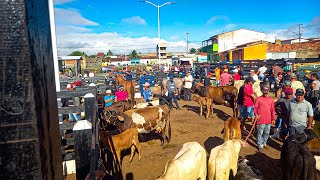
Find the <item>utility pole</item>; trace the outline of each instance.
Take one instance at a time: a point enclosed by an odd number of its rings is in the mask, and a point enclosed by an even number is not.
[[[189,54],[188,49],[188,43],[189,45],[188,37],[189,33],[187,32],[186,35],[187,36],[186,39],[187,50],[186,48],[187,58],[188,56],[188,52]]]
[[[301,41],[301,29],[303,25],[304,24],[298,24],[299,32],[298,31],[299,40],[299,44]]]

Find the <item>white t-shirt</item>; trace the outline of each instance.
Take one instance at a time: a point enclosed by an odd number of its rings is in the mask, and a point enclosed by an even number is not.
[[[190,89],[192,86],[193,77],[190,75],[188,76],[187,76],[183,79],[186,81],[191,81],[189,82],[185,82],[185,88]]]
[[[258,76],[257,76],[255,73],[252,77],[254,81],[255,81],[259,80]]]
[[[258,69],[259,73],[259,75],[263,75],[267,70],[267,67],[263,66]]]
[[[89,75],[89,77],[94,77],[95,76],[94,73],[90,72]]]

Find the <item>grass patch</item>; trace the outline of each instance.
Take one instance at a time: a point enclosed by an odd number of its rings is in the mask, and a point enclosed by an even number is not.
[[[166,149],[170,148],[174,148],[178,145],[174,144],[166,144],[161,148]]]

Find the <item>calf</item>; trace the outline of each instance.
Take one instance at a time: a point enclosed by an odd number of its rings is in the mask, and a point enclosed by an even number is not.
[[[206,163],[206,152],[204,148],[197,142],[188,142],[184,144],[182,148],[178,153],[173,160],[169,160],[166,165],[164,174],[157,179],[159,180],[191,179],[193,180],[197,179],[204,180],[206,179],[207,170]]]
[[[307,142],[305,145],[311,152],[313,155],[318,155],[319,157],[320,153],[320,138],[315,138],[317,139],[313,139]]]
[[[281,152],[281,158],[280,158],[283,178],[284,180],[288,180],[311,179],[315,179],[316,165],[315,159],[314,158],[312,154],[307,147],[303,146],[303,144],[307,141],[310,136],[311,135],[307,134],[303,133],[303,134],[292,135],[287,138],[284,143]]]
[[[110,149],[113,154],[115,160],[121,165],[121,151],[126,149],[131,148],[130,162],[132,161],[134,153],[135,153],[135,148],[137,148],[139,156],[139,162],[141,159],[141,151],[139,142],[138,137],[138,132],[136,128],[131,128],[126,130],[120,134],[112,136],[109,136],[107,132],[103,130],[99,130],[100,141],[106,145]]]
[[[211,112],[213,118],[214,114],[213,113],[213,103],[211,98],[196,96],[192,96],[192,100],[196,102],[200,105],[200,112],[199,116],[202,116],[203,108],[203,106],[206,106],[207,111],[206,116],[206,120],[209,116]]]
[[[235,140],[231,140],[227,141],[223,144],[216,147],[211,150],[208,163],[208,179],[211,180],[225,180],[229,179],[230,170],[232,170],[233,176],[236,176],[237,172],[237,165],[239,154],[241,147],[241,141],[239,140],[233,139]]]
[[[237,139],[241,140],[241,134],[240,123],[237,118],[231,117],[229,117],[225,123],[224,126],[224,142],[229,141],[227,140]]]
[[[235,177],[235,180],[259,180],[263,179],[262,173],[251,164],[246,158],[242,157],[240,157],[238,163],[238,168],[237,173]]]

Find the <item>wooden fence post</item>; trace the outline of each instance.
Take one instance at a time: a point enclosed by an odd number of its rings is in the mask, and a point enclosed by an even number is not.
[[[79,180],[83,180],[89,172],[90,168],[90,160],[91,140],[92,135],[91,132],[92,127],[91,123],[86,120],[81,120],[76,123],[73,128],[74,142],[75,140],[74,149],[75,153],[76,169],[76,178]]]
[[[0,70],[2,73],[0,77],[0,142],[0,179],[63,179],[62,173],[61,140],[59,133],[57,102],[54,73],[54,65],[52,51],[52,47],[48,1],[6,0],[8,1],[0,1]]]

